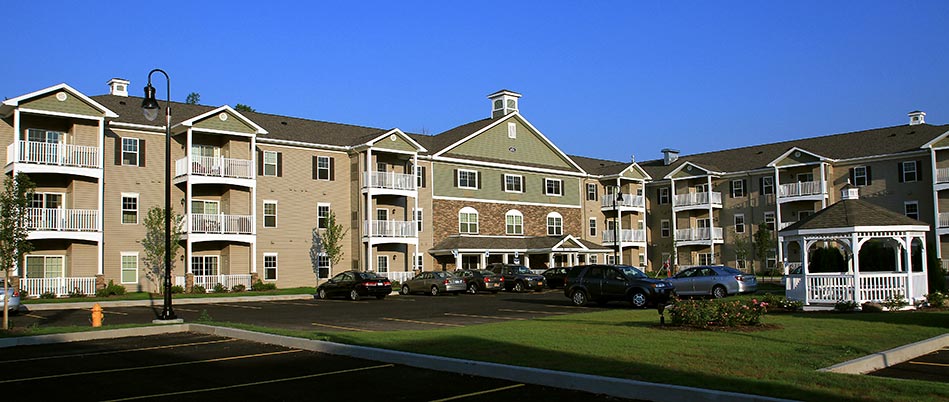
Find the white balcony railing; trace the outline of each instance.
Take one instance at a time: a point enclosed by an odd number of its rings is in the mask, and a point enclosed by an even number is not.
[[[621,229],[618,233],[618,241],[622,243],[634,242],[635,243],[641,243],[646,241],[646,231],[641,229],[636,230],[630,229]],[[614,244],[614,230],[604,230],[602,237],[602,243],[607,244]]]
[[[194,275],[194,285],[204,287],[207,293],[213,292],[215,285],[220,284],[229,291],[233,289],[234,286],[239,284],[244,286],[246,290],[250,290],[252,285],[251,281],[252,277],[250,274],[237,274],[229,275],[221,274],[219,275]]]
[[[388,278],[391,281],[398,281],[401,283],[413,278],[415,276],[415,272],[409,271],[388,271],[386,272],[377,272],[378,275]]]
[[[679,194],[675,195],[674,204],[677,207],[703,205],[716,204],[720,205],[722,202],[722,194],[719,192],[697,192],[695,193]]]
[[[236,215],[214,214],[188,214],[188,227],[190,233],[221,234],[239,234],[246,235],[253,234],[254,220],[252,215]]]
[[[28,229],[38,231],[71,231],[92,232],[99,231],[99,210],[72,209],[50,208],[27,208],[28,225]]]
[[[645,208],[645,201],[643,196],[639,195],[623,194],[623,200],[615,203],[616,208]],[[610,209],[614,208],[615,195],[611,194],[606,194],[601,201],[601,209]]]
[[[936,175],[936,183],[949,183],[949,167],[945,168],[937,168]]]
[[[371,237],[402,238],[408,238],[417,237],[417,221],[389,221],[373,220],[369,226],[369,221],[364,221],[364,233]]]
[[[938,226],[940,228],[949,228],[949,213],[941,212],[938,215],[939,219]]]
[[[805,182],[799,182],[780,185],[778,188],[778,197],[799,197],[804,196],[819,195],[823,194],[824,185],[824,181],[809,181]]]
[[[100,149],[95,146],[86,146],[67,144],[17,140],[7,147],[7,162],[27,163],[88,168],[100,168],[99,157]]]
[[[410,174],[405,174],[390,172],[364,172],[364,186],[371,188],[376,188],[415,191],[417,186],[417,176]]]
[[[250,179],[254,179],[254,165],[252,160],[218,157],[192,156],[190,167],[188,163],[188,158],[181,158],[176,161],[176,177],[188,174],[199,176]]]
[[[90,296],[95,295],[95,277],[54,277],[50,278],[21,278],[19,283],[20,288],[27,292],[28,297],[38,297],[45,293],[49,293],[59,297],[67,296],[71,293],[88,295]]]
[[[713,240],[723,240],[723,229],[719,227],[714,228],[695,228],[677,229],[675,233],[675,241],[690,241]]]

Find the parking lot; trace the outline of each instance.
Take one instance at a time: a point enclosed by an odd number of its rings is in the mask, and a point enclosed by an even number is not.
[[[922,380],[949,383],[949,348],[945,348],[884,369],[869,373],[869,375],[885,377]]]
[[[574,307],[560,290],[546,290],[541,292],[519,293],[502,292],[495,294],[427,296],[423,295],[393,295],[381,300],[370,298],[357,301],[339,299],[321,300],[311,299],[275,301],[233,302],[218,300],[214,303],[178,305],[174,307],[176,314],[187,322],[195,322],[205,318],[218,321],[242,323],[297,330],[329,331],[383,331],[444,328],[516,320],[523,320],[613,308],[630,308],[626,303],[614,303],[601,307]],[[12,318],[17,327],[44,326],[90,325],[90,309],[26,311]],[[161,309],[160,301],[153,307],[104,307],[105,326],[129,323],[148,323],[155,317],[155,309]]]
[[[607,401],[616,399],[580,392],[549,388],[502,380],[461,375],[338,356],[195,333],[178,333],[164,335],[9,348],[1,350],[0,365],[18,368],[7,372],[0,382],[4,394],[43,399],[56,399],[112,401],[162,399],[185,400],[341,400],[481,401],[541,399],[548,401],[598,400]]]

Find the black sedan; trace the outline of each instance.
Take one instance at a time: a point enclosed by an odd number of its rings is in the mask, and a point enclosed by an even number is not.
[[[466,269],[455,271],[456,275],[464,279],[466,285],[466,289],[469,294],[475,294],[481,291],[489,291],[496,294],[501,288],[502,282],[502,277],[488,270]]]
[[[387,278],[379,276],[372,272],[347,271],[338,274],[326,282],[318,286],[316,296],[320,299],[327,299],[333,297],[339,297],[343,296],[355,301],[364,296],[373,296],[379,299],[383,299],[392,292],[391,282]]]
[[[554,267],[556,268],[551,268],[544,271],[540,274],[545,278],[546,286],[552,289],[560,288],[564,287],[568,269],[570,269],[566,267]]]

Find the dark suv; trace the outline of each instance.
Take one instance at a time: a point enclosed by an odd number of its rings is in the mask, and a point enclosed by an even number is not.
[[[539,291],[544,288],[544,277],[533,273],[527,266],[520,265],[502,264],[496,263],[488,265],[488,269],[501,277],[504,289],[510,291],[520,292],[526,290],[534,290]]]
[[[650,278],[644,273],[635,267],[623,265],[589,265],[574,267],[568,270],[565,285],[565,294],[576,306],[584,306],[590,301],[601,303],[615,300],[622,301],[628,301],[636,308],[644,307],[650,304],[665,303],[673,292],[674,286],[667,281]]]

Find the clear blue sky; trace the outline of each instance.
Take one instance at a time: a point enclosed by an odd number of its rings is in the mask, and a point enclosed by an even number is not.
[[[0,13],[0,24],[7,37],[0,61],[0,98],[17,96],[64,81],[88,95],[104,94],[110,77],[131,79],[134,96],[140,96],[149,69],[164,68],[172,77],[172,99],[182,102],[189,92],[200,92],[202,105],[247,103],[259,111],[328,121],[433,134],[490,115],[486,95],[504,87],[522,93],[520,112],[567,153],[624,161],[634,154],[639,161],[659,158],[661,148],[673,147],[686,154],[907,123],[909,110],[924,110],[931,125],[949,123],[949,1],[674,1],[516,1],[244,2],[77,2],[9,1]],[[159,97],[164,97],[164,84],[159,82]]]

